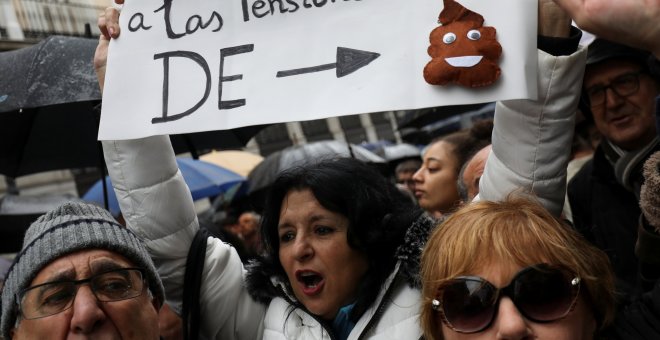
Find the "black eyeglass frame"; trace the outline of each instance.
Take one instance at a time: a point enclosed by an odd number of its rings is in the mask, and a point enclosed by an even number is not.
[[[489,281],[477,276],[460,276],[449,280],[442,284],[438,290],[438,297],[432,300],[432,309],[440,314],[442,322],[448,327],[454,331],[465,334],[477,333],[488,329],[496,318],[499,308],[500,301],[503,296],[509,297],[516,307],[519,312],[526,318],[537,323],[548,323],[563,319],[574,310],[580,294],[581,286],[581,279],[580,277],[561,267],[544,264],[539,264],[527,267],[518,272],[506,287],[498,288]],[[514,290],[519,277],[532,270],[543,271],[551,270],[560,272],[568,279],[572,289],[572,299],[570,304],[566,311],[560,316],[549,320],[540,320],[530,316],[522,309],[518,305]],[[493,312],[488,323],[480,329],[467,331],[456,328],[448,319],[445,313],[441,297],[445,288],[457,281],[468,281],[477,282],[485,286],[489,286],[495,291],[492,308]]]
[[[609,84],[605,85],[596,85],[585,89],[589,102],[590,108],[598,108],[602,106],[606,103],[607,99],[607,89],[609,89],[615,93],[618,96],[622,98],[626,98],[638,92],[640,87],[640,76],[646,73],[642,70],[633,72],[625,73],[614,78]],[[634,80],[634,88],[626,92],[622,93],[617,88],[617,83],[621,84],[623,79],[627,77],[631,77],[630,79]],[[592,93],[597,90],[602,93],[602,99],[597,104],[592,98]]]
[[[137,271],[140,275],[140,280],[143,285],[138,294],[116,299],[105,299],[98,296],[94,285],[90,284],[90,289],[97,300],[103,302],[114,302],[132,299],[141,296],[149,286],[145,275],[145,271],[143,268],[131,267],[126,268],[118,268],[97,273],[87,278],[78,280],[60,280],[47,282],[26,288],[16,293],[16,302],[18,306],[18,309],[22,317],[27,320],[31,320],[43,318],[61,313],[71,308],[81,285],[91,283],[97,278],[110,273],[125,271]],[[71,284],[75,287],[75,291],[71,299],[62,310],[49,314],[36,317],[27,317],[24,312],[22,307],[23,299],[29,291],[49,285],[57,284],[61,284],[66,283]]]

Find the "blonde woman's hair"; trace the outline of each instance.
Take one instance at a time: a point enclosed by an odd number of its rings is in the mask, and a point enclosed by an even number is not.
[[[538,203],[526,196],[519,195],[509,197],[501,202],[482,201],[469,204],[455,213],[436,229],[429,238],[421,259],[422,299],[421,324],[426,340],[443,340],[440,315],[432,309],[432,300],[437,297],[439,288],[447,280],[463,275],[469,275],[489,264],[496,263],[511,263],[523,267],[541,263],[562,266],[582,278],[583,288],[580,293],[583,299],[593,312],[596,320],[601,328],[611,322],[614,312],[614,280],[609,261],[605,254],[588,243],[571,227],[566,225],[558,220]]]

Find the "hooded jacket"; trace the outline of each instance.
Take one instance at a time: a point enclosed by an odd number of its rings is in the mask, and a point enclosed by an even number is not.
[[[376,300],[359,319],[348,339],[417,339],[421,337],[421,331],[418,324],[421,297],[420,295],[421,283],[418,275],[421,253],[429,234],[437,224],[430,218],[421,214],[407,231],[403,242],[396,251],[397,264],[382,286]],[[249,292],[255,300],[269,304],[264,323],[264,339],[334,339],[335,337],[328,331],[331,327],[305,310],[296,300],[286,279],[278,276],[274,270],[274,266],[265,259],[261,258],[250,263],[247,267],[246,285]]]

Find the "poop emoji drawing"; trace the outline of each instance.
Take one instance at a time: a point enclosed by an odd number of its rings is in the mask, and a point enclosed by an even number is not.
[[[440,25],[431,32],[428,53],[433,59],[425,66],[423,74],[427,83],[434,85],[442,85],[457,84],[467,87],[481,87],[493,84],[499,77],[501,73],[498,61],[502,53],[502,49],[496,38],[496,28],[488,26],[483,26],[484,19],[481,15],[470,10],[453,0],[444,0],[444,7],[439,16]]]

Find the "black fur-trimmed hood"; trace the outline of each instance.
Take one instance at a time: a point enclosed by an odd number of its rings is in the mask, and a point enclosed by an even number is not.
[[[422,251],[432,230],[439,222],[422,213],[407,230],[402,244],[397,249],[395,255],[400,264],[399,269],[399,275],[406,279],[409,286],[416,288],[421,288],[421,281],[419,275],[420,263]],[[288,300],[296,300],[291,295],[289,286],[286,278],[281,276],[276,270],[277,264],[270,259],[265,257],[260,257],[249,262],[246,266],[247,273],[245,282],[246,282],[248,292],[257,301],[264,304],[268,304],[274,297],[280,296],[284,297]]]

